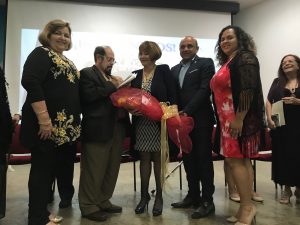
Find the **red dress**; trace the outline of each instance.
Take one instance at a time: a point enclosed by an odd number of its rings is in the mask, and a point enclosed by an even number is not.
[[[229,127],[231,121],[234,120],[235,116],[231,86],[230,72],[228,66],[229,61],[221,67],[221,69],[215,74],[211,80],[210,85],[212,90],[214,94],[214,98],[216,106],[217,113],[219,118],[220,126],[220,152],[224,157],[235,158],[245,158],[241,153],[239,145],[237,138],[232,138],[230,134]]]

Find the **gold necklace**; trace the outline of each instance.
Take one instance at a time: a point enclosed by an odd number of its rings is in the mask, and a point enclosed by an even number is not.
[[[154,68],[148,73],[146,73],[143,69],[143,81],[147,83],[148,82],[150,81],[148,80],[151,80],[154,74],[154,72],[156,68],[156,66],[154,66]]]

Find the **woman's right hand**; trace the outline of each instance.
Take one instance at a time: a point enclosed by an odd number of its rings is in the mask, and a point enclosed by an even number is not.
[[[275,129],[276,127],[275,122],[271,119],[267,119],[267,123],[269,128],[271,129]]]
[[[39,129],[38,136],[39,136],[41,140],[45,140],[49,139],[52,133],[52,129],[53,127],[51,121],[51,120],[47,123],[40,123],[40,127]]]

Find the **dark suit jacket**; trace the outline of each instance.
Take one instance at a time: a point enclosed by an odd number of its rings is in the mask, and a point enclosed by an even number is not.
[[[87,142],[100,142],[109,140],[112,136],[115,122],[117,119],[117,113],[118,109],[112,105],[109,95],[117,90],[115,86],[110,82],[105,80],[103,76],[96,66],[94,66],[82,69],[80,72],[80,86],[79,86],[82,111],[83,118],[82,121],[82,141]]]
[[[179,75],[181,67],[180,63],[175,66],[171,69],[173,75],[177,81],[177,83],[179,90],[179,110],[181,110],[194,118],[195,126],[194,128],[206,126],[211,126],[214,122],[214,115],[211,101],[210,100],[211,91],[210,88],[210,81],[215,72],[214,64],[212,58],[201,58],[196,55],[185,75],[183,82],[182,88],[180,88],[179,83]]]

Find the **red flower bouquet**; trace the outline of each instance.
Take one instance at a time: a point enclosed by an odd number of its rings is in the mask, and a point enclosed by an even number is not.
[[[140,89],[134,88],[126,87],[120,89],[112,94],[111,95],[110,97],[114,106],[118,107],[122,107],[130,111],[136,110],[140,112],[145,116],[150,119],[156,121],[160,121],[163,114],[159,101],[157,99],[147,92]]]
[[[167,126],[168,134],[171,140],[178,146],[180,150],[186,153],[190,153],[192,149],[192,142],[189,136],[189,134],[192,130],[194,126],[194,122],[192,117],[184,116],[175,116],[168,119],[167,120]]]
[[[130,111],[136,110],[142,113],[143,115],[152,120],[157,121],[164,119],[166,120],[168,134],[172,141],[179,147],[182,152],[188,153],[192,150],[192,143],[189,134],[193,128],[194,125],[193,118],[185,116],[179,116],[177,107],[169,106],[165,104],[161,104],[157,99],[147,92],[143,90],[135,88],[125,87],[120,89],[113,93],[110,97],[114,106],[118,107],[122,107]]]

